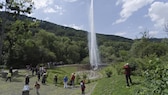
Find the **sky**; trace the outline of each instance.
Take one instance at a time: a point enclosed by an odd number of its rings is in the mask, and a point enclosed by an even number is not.
[[[168,8],[168,0],[94,0],[93,6],[94,14],[94,29],[96,33],[103,34],[112,35],[116,35],[128,38],[134,39],[142,37],[142,33],[143,33],[148,30],[150,38],[151,37],[158,38],[163,38],[168,37],[168,33],[165,32],[164,27],[165,23],[168,23],[168,11],[166,11]],[[80,30],[90,31],[90,23],[89,18],[90,14],[89,13],[91,0],[33,0],[35,9],[31,12],[33,13],[27,16],[29,16],[34,17],[38,19],[47,21],[60,25],[71,27]]]

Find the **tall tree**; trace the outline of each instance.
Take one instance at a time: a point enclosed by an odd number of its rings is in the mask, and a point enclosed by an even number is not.
[[[0,17],[2,20],[0,26],[1,30],[0,39],[1,37],[0,42],[0,60],[1,58],[0,62],[2,62],[1,64],[3,63],[2,58],[3,54],[1,53],[4,53],[3,50],[4,39],[6,34],[4,34],[6,30],[5,30],[7,25],[6,24],[8,17],[6,17],[10,14],[8,13],[12,13],[12,14],[16,21],[17,19],[17,17],[21,14],[29,13],[29,14],[31,13],[33,8],[33,4],[32,0],[6,0],[5,2],[1,1],[0,4],[0,9],[4,9],[3,15],[0,15],[3,17]]]

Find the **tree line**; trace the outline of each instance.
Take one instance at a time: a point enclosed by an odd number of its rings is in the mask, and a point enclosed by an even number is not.
[[[9,66],[18,67],[25,67],[26,64],[31,64],[35,65],[43,63],[52,62],[63,62],[66,64],[88,64],[89,62],[87,31],[77,30],[48,22],[39,20],[21,15],[21,13],[31,13],[33,8],[33,2],[18,2],[12,1],[10,2],[6,2],[6,7],[8,11],[1,12],[0,17],[1,45],[1,61],[0,59],[1,64],[6,64],[8,68]],[[157,40],[158,41],[152,40],[147,36],[145,31],[141,39],[136,39],[134,40],[118,36],[108,35],[96,34],[98,41],[98,46],[100,53],[102,63],[122,62],[138,58],[142,58],[147,57],[154,55],[161,57],[167,55],[167,48],[168,46],[167,39]],[[0,2],[0,8],[3,8],[5,2]],[[29,6],[20,7],[24,5],[28,5]]]

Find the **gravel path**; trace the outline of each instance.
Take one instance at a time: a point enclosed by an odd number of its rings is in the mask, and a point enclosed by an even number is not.
[[[27,72],[28,71],[22,70],[19,71],[19,76],[13,78],[12,81],[13,82],[6,82],[4,78],[0,78],[0,95],[22,95],[22,91],[24,84],[24,79]],[[76,86],[75,88],[68,87],[70,88],[63,88],[63,86],[55,86],[54,84],[50,84],[42,85],[41,83],[41,87],[39,91],[40,93],[40,95],[81,95],[80,86]],[[37,79],[35,76],[30,78],[30,83],[29,85],[31,89],[30,91],[30,95],[36,95],[36,90],[35,92],[34,84]],[[93,91],[96,85],[96,82],[93,82],[89,84],[86,84],[86,94],[84,95],[90,95],[92,91]],[[29,73],[31,74],[30,71]]]

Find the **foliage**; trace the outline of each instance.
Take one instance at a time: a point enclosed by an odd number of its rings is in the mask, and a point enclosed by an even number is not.
[[[108,68],[109,68],[110,68],[113,73],[113,77],[107,78],[108,77],[104,77],[98,80],[97,82],[98,82],[92,94],[90,95],[139,95],[137,94],[136,93],[137,89],[142,88],[141,83],[143,82],[143,78],[138,76],[131,76],[132,79],[135,85],[133,85],[129,88],[126,88],[125,76],[122,74],[123,75],[118,75],[116,69],[117,65],[116,67],[117,64],[114,65],[110,66],[107,67],[107,68],[103,68],[100,72],[104,73],[103,72]],[[145,93],[144,95],[146,95]]]
[[[161,60],[159,58],[155,58],[157,59],[149,60],[150,65],[151,63],[152,68],[148,68],[144,73],[145,78],[144,85],[146,87],[145,89],[141,89],[143,92],[144,93],[139,95],[143,95],[146,94],[159,95],[164,95],[168,94],[167,89],[168,91],[167,87],[168,89],[168,82],[167,84],[168,78],[167,79],[168,74],[167,71],[168,73],[167,65],[163,64]]]
[[[72,28],[62,26],[48,22],[29,17],[22,15],[18,15],[17,19],[13,18],[13,14],[14,10],[10,10],[10,13],[4,13],[8,15],[7,17],[0,13],[1,19],[6,20],[5,31],[6,36],[3,43],[3,58],[8,66],[23,67],[27,64],[33,64],[34,66],[41,63],[54,62],[62,62],[65,64],[78,64],[76,63],[88,64],[89,60],[87,36],[87,32],[85,31],[72,29]],[[156,41],[151,42],[148,36],[146,31],[143,35],[142,39],[138,40],[133,40],[117,36],[109,35],[105,35],[97,34],[98,46],[100,53],[102,63],[125,62],[131,59],[137,58],[135,64],[133,62],[134,66],[144,69],[146,67],[143,67],[144,60],[138,59],[139,58],[143,58],[148,57],[152,55],[155,55],[159,57],[165,56],[167,54],[167,50],[168,44],[164,42],[160,43],[154,42]],[[21,6],[26,7],[24,2],[19,2],[22,4],[17,3],[15,7],[19,6],[20,11],[20,12],[24,12]],[[32,11],[33,7],[33,2],[29,2],[31,6],[26,6],[31,8]],[[120,73],[122,73],[122,69],[118,69]],[[15,10],[16,15],[19,11]],[[14,5],[14,2],[10,3]],[[26,8],[24,8],[26,13]],[[136,70],[139,71],[141,70]]]
[[[85,81],[87,78],[87,74],[85,73],[83,73],[82,77]]]
[[[81,79],[79,74],[77,74],[76,77],[76,84],[79,84]]]
[[[107,77],[111,77],[112,73],[111,69],[109,68],[108,67],[105,71],[105,72],[107,76]]]

